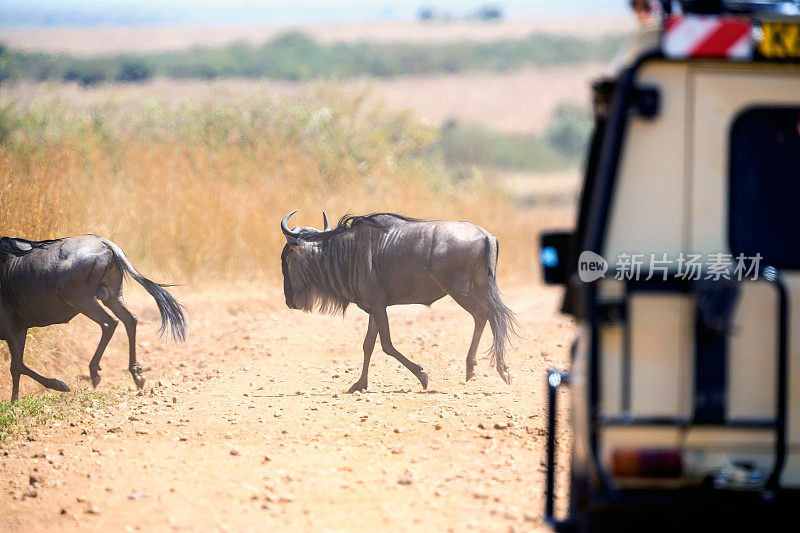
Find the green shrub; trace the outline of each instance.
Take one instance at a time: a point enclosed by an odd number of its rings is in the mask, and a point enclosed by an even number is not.
[[[17,128],[19,126],[20,120],[17,112],[15,103],[12,102],[4,106],[0,107],[0,146],[4,143],[6,139],[10,137]]]
[[[122,82],[137,82],[144,81],[151,77],[153,72],[152,66],[144,60],[139,58],[124,58],[121,62],[120,68],[115,78],[115,81]]]
[[[464,169],[471,166],[518,170],[552,170],[576,165],[580,160],[585,150],[591,123],[591,118],[587,109],[575,104],[560,104],[555,110],[543,135],[506,133],[494,131],[478,125],[463,125],[451,120],[442,126],[438,146],[447,164],[456,171],[456,175],[464,175]]]
[[[568,104],[562,103],[557,107],[545,132],[545,137],[548,143],[562,155],[567,158],[574,158],[583,154],[591,127],[591,116],[585,107],[574,104]]]

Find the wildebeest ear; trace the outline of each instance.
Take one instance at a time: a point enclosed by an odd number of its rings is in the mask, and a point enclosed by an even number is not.
[[[13,243],[16,247],[18,250],[22,251],[27,252],[33,249],[32,245],[26,242],[12,239]]]

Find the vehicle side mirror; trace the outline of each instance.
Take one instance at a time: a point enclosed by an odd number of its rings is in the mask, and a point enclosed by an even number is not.
[[[547,232],[540,235],[540,263],[544,280],[546,284],[555,285],[562,285],[566,283],[569,274],[567,271],[567,263],[569,259],[573,244],[574,236],[573,232]]]

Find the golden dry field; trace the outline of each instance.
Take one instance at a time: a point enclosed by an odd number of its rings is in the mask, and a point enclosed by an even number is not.
[[[171,106],[144,97],[119,102],[113,97],[77,108],[57,98],[43,98],[5,118],[10,131],[0,149],[1,197],[10,200],[0,214],[0,226],[5,234],[41,238],[88,233],[102,234],[116,241],[147,268],[180,279],[234,279],[260,277],[275,279],[279,274],[277,259],[284,240],[276,225],[285,212],[299,208],[304,225],[318,225],[323,209],[335,218],[348,213],[394,211],[421,218],[470,220],[493,231],[502,241],[525,242],[504,252],[500,272],[525,280],[534,266],[536,230],[553,223],[566,223],[572,210],[561,205],[519,212],[507,192],[476,169],[472,179],[454,183],[436,157],[427,157],[436,127],[418,120],[416,113],[385,110],[363,98],[335,89],[321,88],[304,96],[276,99],[258,94],[220,99],[210,95]]]

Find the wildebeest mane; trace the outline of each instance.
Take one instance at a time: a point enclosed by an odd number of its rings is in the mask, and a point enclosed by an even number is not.
[[[19,257],[26,255],[36,248],[40,248],[48,244],[60,241],[62,239],[54,239],[38,241],[33,241],[20,238],[0,237],[0,253],[5,254],[10,254]],[[21,243],[28,245],[28,247],[22,247],[17,243]]]
[[[324,241],[335,237],[345,232],[361,225],[366,225],[384,231],[388,230],[391,225],[391,221],[381,220],[384,216],[396,221],[411,222],[418,222],[422,220],[388,212],[377,212],[366,215],[352,215],[348,213],[342,216],[335,227],[326,232],[304,232],[299,235],[301,239],[312,241]]]

